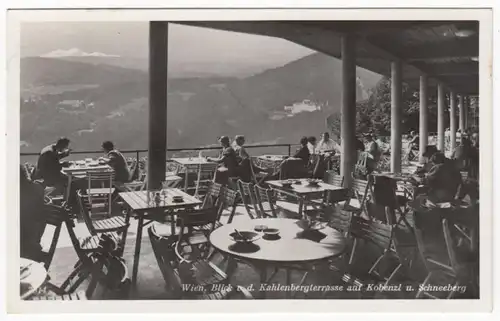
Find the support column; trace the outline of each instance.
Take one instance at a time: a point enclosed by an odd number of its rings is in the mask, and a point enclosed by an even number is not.
[[[419,154],[419,158],[422,163],[423,161],[423,154],[428,143],[428,106],[427,99],[428,81],[426,75],[422,75],[420,78],[420,103],[419,126],[419,147],[420,149]]]
[[[352,35],[346,34],[342,36],[341,43],[342,71],[342,87],[341,110],[341,146],[342,150],[341,161],[341,174],[344,178],[344,183],[347,188],[351,187],[352,177],[352,173],[357,160],[356,139],[356,56],[356,46],[355,39]]]
[[[149,114],[148,159],[147,178],[148,189],[160,189],[165,178],[166,168],[167,142],[167,70],[168,48],[168,23],[155,21],[149,23]]]
[[[464,121],[465,127],[463,128],[467,129],[469,126],[469,113],[470,99],[468,96],[464,96]]]
[[[445,138],[444,140],[445,125],[444,121],[445,113],[445,106],[446,102],[445,97],[445,90],[443,85],[442,84],[438,84],[438,89],[437,114],[438,112],[437,119],[437,136],[438,144],[437,148],[442,152],[444,152],[444,144]]]
[[[456,133],[457,129],[456,114],[456,103],[457,105],[456,97],[456,93],[452,91],[450,94],[450,149],[452,153],[455,148],[456,144]]]
[[[465,129],[465,110],[464,101],[464,97],[465,96],[461,95],[459,97],[459,128],[461,131],[463,133]]]
[[[401,127],[402,117],[402,66],[400,61],[391,62],[391,172],[396,173],[401,173],[402,137]]]

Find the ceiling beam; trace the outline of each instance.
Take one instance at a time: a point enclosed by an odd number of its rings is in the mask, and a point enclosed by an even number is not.
[[[479,54],[479,37],[469,37],[462,39],[456,39],[442,42],[408,47],[402,48],[398,50],[399,55],[407,61],[422,61],[443,58],[454,58],[477,57]]]
[[[420,69],[426,71],[427,74],[431,76],[436,76],[459,75],[464,75],[479,74],[479,62],[470,61],[472,62],[460,63],[451,62],[447,63],[430,64],[422,63],[414,63],[415,66]]]

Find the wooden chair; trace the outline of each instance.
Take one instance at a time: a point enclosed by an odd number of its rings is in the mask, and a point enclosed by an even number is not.
[[[57,245],[63,224],[66,218],[60,214],[60,207],[52,204],[45,204],[43,212],[43,220],[45,224],[53,227],[52,237],[50,244],[46,244],[42,243],[41,261],[42,261],[46,270],[48,271],[54,256]],[[47,231],[47,228],[44,230]]]
[[[204,194],[203,202],[201,208],[206,208],[215,207],[217,203],[217,201],[223,189],[223,185],[218,183],[212,182],[211,181],[208,185],[207,191],[205,195]]]
[[[245,289],[241,287],[229,287],[229,281],[227,275],[214,264],[206,260],[206,256],[199,247],[200,243],[193,238],[191,231],[198,227],[204,226],[208,224],[212,224],[212,229],[217,216],[217,212],[214,207],[210,209],[204,209],[188,211],[182,214],[179,219],[181,233],[176,237],[164,237],[156,233],[154,229],[148,229],[150,240],[163,277],[167,286],[172,294],[173,298],[182,299],[224,299],[238,291],[248,298],[252,298],[251,294]],[[213,291],[211,287],[215,285],[221,285],[221,287]]]
[[[368,212],[366,208],[366,203],[370,201],[371,197],[371,190],[372,180],[369,178],[368,180],[364,180],[353,178],[351,185],[350,193],[348,201],[342,202],[338,202],[344,209],[353,213],[357,215],[364,213],[369,216]]]
[[[254,188],[258,210],[258,218],[265,218],[269,217],[273,218],[277,218],[276,201],[275,196],[272,189],[266,189],[260,186],[256,185]]]
[[[114,170],[104,171],[105,172],[89,171],[87,172],[88,182],[88,190],[87,188],[86,193],[90,205],[89,209],[91,214],[103,215],[108,217],[111,215],[111,211],[113,199],[112,200],[115,189],[113,186],[114,174]]]
[[[333,185],[337,187],[343,187],[344,183],[344,177],[338,174],[335,171],[329,170],[325,172],[325,180],[324,178],[325,183],[327,183]]]
[[[120,247],[120,239],[116,233],[105,233],[78,238],[74,230],[75,225],[74,220],[71,216],[67,208],[59,206],[53,206],[53,210],[51,213],[52,219],[64,222],[74,249],[77,255],[78,260],[74,267],[74,269],[62,284],[61,286],[56,286],[49,282],[47,286],[51,290],[59,294],[74,294],[78,288],[89,276],[93,276],[95,281],[100,278],[96,275],[98,269],[97,261],[100,254],[110,255],[117,257],[123,255],[123,247]],[[90,287],[90,292],[93,290]]]
[[[130,211],[126,210],[124,216],[116,216],[109,218],[96,220],[92,219],[89,210],[91,205],[89,201],[89,197],[86,195],[82,195],[80,190],[77,195],[80,207],[81,214],[88,229],[91,235],[97,235],[100,233],[113,233],[117,235],[122,234],[119,242],[121,247],[124,247],[126,239],[128,228],[130,224]]]
[[[211,182],[213,182],[214,173],[217,170],[218,164],[214,163],[209,163],[205,164],[198,164],[197,178],[195,188],[194,196],[199,197],[201,193],[206,193]]]
[[[127,299],[130,286],[130,281],[128,277],[128,271],[127,267],[122,259],[106,254],[95,254],[91,259],[95,261],[94,266],[94,271],[88,287],[85,291],[79,291],[67,292],[60,288],[51,285],[47,286],[43,294],[36,295],[30,299],[34,301],[47,300],[58,300],[67,301],[74,300],[103,299]],[[112,291],[114,295],[110,297],[107,295]]]
[[[372,221],[367,220],[359,216],[353,215],[350,228],[350,233],[353,238],[354,242],[347,267],[344,271],[341,271],[343,281],[348,284],[358,286],[361,291],[359,293],[362,297],[368,284],[383,282],[385,286],[391,282],[395,275],[394,271],[387,278],[379,274],[377,270],[381,262],[391,254],[392,238],[392,226]],[[381,253],[374,263],[368,271],[360,270],[355,267],[355,256],[361,240],[367,245],[370,244],[378,249]]]
[[[224,211],[229,210],[230,212],[227,222],[231,223],[234,217],[236,210],[237,203],[239,195],[238,192],[227,187],[223,187],[219,197],[217,205],[218,211],[218,216],[216,222],[216,229],[220,223],[221,217]]]
[[[259,216],[258,210],[259,211],[256,201],[256,199],[255,192],[253,187],[254,185],[250,183],[244,183],[243,181],[239,180],[238,181],[238,187],[242,201],[247,212],[250,218],[253,219]]]
[[[425,241],[425,234],[421,229],[417,228],[415,232],[417,237],[418,247],[425,265],[428,273],[417,294],[416,298],[450,299],[454,297],[458,286],[469,285],[474,295],[478,295],[477,282],[479,259],[478,255],[468,251],[460,253],[457,248],[453,239],[449,221],[445,219],[442,220],[443,239],[441,244],[431,244]],[[433,285],[451,285],[456,286],[447,293],[440,293],[427,287]],[[442,298],[441,294],[448,294]],[[440,252],[440,248],[445,249]]]

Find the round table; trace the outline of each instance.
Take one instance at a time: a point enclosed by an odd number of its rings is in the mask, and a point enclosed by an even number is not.
[[[22,289],[22,292],[20,293],[22,301],[23,300],[27,299],[31,296],[44,284],[47,278],[47,272],[43,264],[29,259],[21,258],[20,264],[20,268],[26,267],[27,268],[26,272],[21,273],[20,277],[25,274],[24,278],[20,280],[23,284],[27,284],[26,289]]]
[[[329,227],[314,232],[312,237],[305,237],[301,235],[302,230],[296,223],[297,219],[275,218],[267,218],[265,219],[256,219],[245,221],[240,221],[222,226],[213,231],[210,236],[210,243],[222,253],[238,261],[242,261],[252,266],[259,272],[261,284],[266,281],[266,269],[270,266],[276,268],[295,269],[300,266],[307,270],[308,266],[343,254],[346,246],[346,239],[340,232]],[[276,228],[280,230],[279,238],[271,240],[263,238],[264,233],[258,232],[261,237],[253,243],[250,251],[237,251],[234,247],[235,243],[229,235],[236,229],[240,231],[253,231],[256,225],[264,225],[270,228]],[[287,272],[287,284],[289,279]]]

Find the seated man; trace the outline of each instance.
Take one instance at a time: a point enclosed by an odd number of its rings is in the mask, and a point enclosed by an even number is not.
[[[323,153],[327,154],[334,155],[340,151],[340,147],[335,141],[331,139],[328,132],[324,132],[322,136],[322,138],[318,144],[316,149],[318,153]]]
[[[101,157],[100,160],[105,162],[111,167],[112,167],[115,173],[115,182],[119,184],[122,183],[126,183],[130,181],[130,175],[126,160],[124,156],[119,151],[114,148],[114,144],[110,141],[105,141],[102,145],[102,149],[106,155],[105,157]]]
[[[436,146],[434,145],[427,145],[424,152],[422,155],[424,159],[424,163],[422,167],[418,169],[417,168],[416,174],[429,172],[433,165],[431,161],[430,162],[431,158],[434,154],[439,152]]]
[[[448,202],[454,200],[456,195],[457,195],[458,189],[462,181],[460,173],[456,168],[453,162],[445,157],[444,153],[439,152],[432,154],[431,159],[432,167],[420,181],[425,185],[427,185],[428,190],[427,194],[430,200],[436,203],[439,202]]]
[[[67,164],[61,162],[62,159],[68,156],[70,152],[69,147],[70,140],[64,137],[57,140],[57,142],[43,148],[38,159],[35,171],[35,179],[42,179],[45,186],[55,187],[63,191],[67,181],[67,176],[61,172],[62,168]]]

